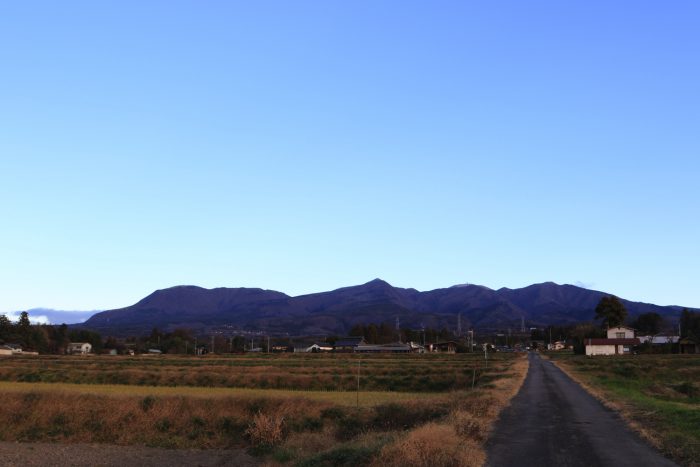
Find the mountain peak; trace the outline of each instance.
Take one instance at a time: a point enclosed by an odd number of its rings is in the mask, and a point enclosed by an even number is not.
[[[372,286],[393,287],[389,283],[379,278],[376,278],[362,285],[368,286]]]

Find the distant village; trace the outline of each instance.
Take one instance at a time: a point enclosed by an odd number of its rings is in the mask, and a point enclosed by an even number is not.
[[[354,325],[347,336],[295,337],[266,336],[262,331],[242,332],[235,335],[226,335],[218,330],[209,335],[197,335],[188,329],[177,329],[167,333],[154,328],[150,335],[121,338],[103,336],[95,332],[83,329],[70,329],[65,325],[31,325],[26,311],[15,324],[0,314],[0,356],[53,354],[82,355],[150,355],[173,354],[195,355],[247,353],[352,353],[364,354],[389,353],[413,354],[436,353],[545,351],[578,353],[591,357],[654,353],[687,354],[700,353],[700,313],[685,310],[677,327],[673,329],[663,325],[661,318],[654,313],[640,315],[628,325],[603,326],[595,323],[581,323],[568,326],[526,327],[523,319],[518,330],[461,330],[461,321],[455,330],[413,329],[400,328],[398,319],[394,327],[385,322]]]

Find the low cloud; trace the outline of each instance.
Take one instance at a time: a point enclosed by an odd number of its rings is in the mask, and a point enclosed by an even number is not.
[[[590,289],[594,287],[595,285],[594,283],[590,282],[575,281],[574,284],[575,286],[583,288]]]
[[[33,315],[29,314],[30,324],[51,324],[49,317],[45,315]],[[11,321],[17,323],[19,320],[21,312],[8,312],[3,314]]]

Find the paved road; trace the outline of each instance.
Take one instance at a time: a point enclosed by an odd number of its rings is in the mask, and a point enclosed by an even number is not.
[[[511,405],[505,409],[495,427],[494,434],[487,445],[488,465],[493,467],[528,466],[636,466],[676,466],[634,434],[615,413],[605,407],[554,365],[542,359],[535,353],[529,353],[530,366],[528,374],[520,391],[513,399]]]

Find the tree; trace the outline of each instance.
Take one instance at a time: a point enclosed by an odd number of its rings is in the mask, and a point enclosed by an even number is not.
[[[18,322],[18,325],[20,329],[25,330],[23,329],[27,329],[30,327],[30,323],[29,316],[27,311],[23,311],[20,315]]]
[[[2,314],[0,317],[0,341],[3,341],[9,338],[12,332],[12,323],[6,315]]]
[[[627,315],[627,310],[618,298],[614,296],[604,296],[595,308],[595,319],[603,319],[603,323],[610,327],[616,327],[622,325]]]
[[[653,312],[645,313],[638,316],[636,320],[631,325],[636,329],[640,335],[656,335],[660,333],[663,320],[660,314]]]
[[[683,338],[689,338],[695,340],[700,339],[700,313],[692,312],[686,308],[682,311],[680,320],[681,336]]]

